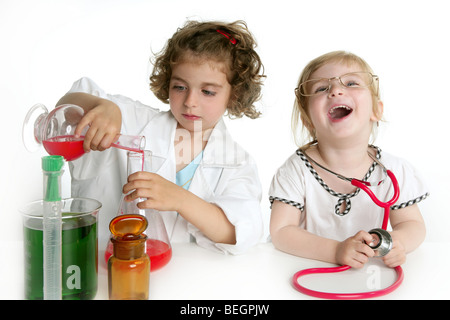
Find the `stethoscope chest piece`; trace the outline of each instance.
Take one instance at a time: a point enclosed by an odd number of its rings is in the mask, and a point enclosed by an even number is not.
[[[376,252],[376,256],[381,257],[382,257],[388,254],[392,248],[393,244],[393,241],[391,235],[385,230],[380,228],[376,228],[369,231],[369,232],[373,237],[373,241],[368,245]]]

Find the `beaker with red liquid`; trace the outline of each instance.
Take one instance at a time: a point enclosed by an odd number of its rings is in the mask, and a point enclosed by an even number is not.
[[[123,198],[123,196],[118,208],[118,215],[127,214],[137,214],[144,215],[148,221],[148,225],[144,233],[147,235],[146,246],[146,252],[150,259],[151,263],[151,271],[154,271],[163,267],[171,260],[172,255],[172,251],[165,225],[161,216],[157,210],[149,209],[141,209],[137,207],[137,203],[143,201],[140,197],[132,202],[126,202]],[[127,176],[135,172],[142,171],[146,171],[151,172],[151,152],[147,150],[140,152],[135,152],[129,151],[127,154]],[[105,260],[107,263],[113,252],[113,244],[109,239],[105,253]]]
[[[47,152],[51,155],[60,155],[64,157],[66,161],[72,161],[77,159],[85,153],[83,148],[84,134],[87,131],[87,127],[80,137],[75,137],[74,133],[77,126],[84,114],[84,110],[80,106],[69,104],[65,104],[57,107],[49,113],[46,107],[41,104],[36,104],[30,109],[25,118],[23,126],[23,141],[26,148],[30,151],[34,151],[42,144]],[[110,145],[125,150],[138,152],[143,150],[145,146],[145,137],[141,136],[118,135],[116,141]]]

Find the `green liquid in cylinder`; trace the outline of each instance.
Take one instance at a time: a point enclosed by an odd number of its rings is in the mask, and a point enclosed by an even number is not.
[[[93,299],[97,292],[97,281],[98,277],[97,260],[98,253],[97,236],[97,224],[96,219],[92,216],[88,216],[68,218],[64,218],[64,215],[73,215],[70,213],[63,213],[63,219],[62,242],[62,300],[84,300]],[[43,241],[42,220],[33,220],[24,225],[25,267],[25,298],[31,300],[39,300],[43,299]]]

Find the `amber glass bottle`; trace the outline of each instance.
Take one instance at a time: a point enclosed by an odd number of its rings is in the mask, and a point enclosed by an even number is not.
[[[145,252],[145,244],[147,237],[143,232],[147,227],[147,221],[145,216],[132,214],[130,215],[120,215],[116,217],[110,222],[111,240],[113,244],[113,254],[108,261],[108,279],[109,299],[114,300],[145,300],[149,298],[150,259]]]

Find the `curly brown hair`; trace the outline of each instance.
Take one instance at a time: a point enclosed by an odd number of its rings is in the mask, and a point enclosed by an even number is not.
[[[256,46],[256,42],[244,21],[237,21],[229,23],[215,21],[209,22],[187,21],[183,27],[178,29],[162,50],[156,54],[152,62],[154,66],[150,79],[150,88],[157,98],[165,103],[169,103],[169,84],[172,74],[172,67],[176,64],[192,58],[222,62],[227,66],[226,72],[228,81],[232,87],[230,99],[227,108],[229,118],[239,118],[244,115],[253,119],[259,117],[261,113],[256,110],[254,103],[261,98],[261,88],[264,75],[259,73],[265,71],[259,56],[254,49]]]

